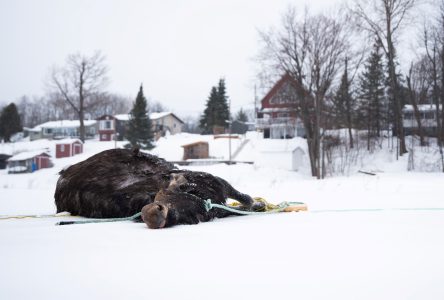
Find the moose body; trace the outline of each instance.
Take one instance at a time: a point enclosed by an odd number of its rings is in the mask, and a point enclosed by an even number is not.
[[[223,179],[208,173],[177,169],[174,165],[156,156],[126,149],[115,149],[104,151],[61,171],[54,196],[57,212],[67,211],[74,215],[95,218],[110,218],[131,216],[139,212],[144,208],[145,213],[143,219],[151,229],[171,226],[177,224],[194,224],[200,221],[208,221],[215,217],[224,217],[230,215],[221,209],[214,209],[208,212],[204,209],[204,200],[209,199],[218,204],[226,204],[226,199],[231,198],[239,201],[246,208],[250,208],[254,202],[250,196],[239,192]]]

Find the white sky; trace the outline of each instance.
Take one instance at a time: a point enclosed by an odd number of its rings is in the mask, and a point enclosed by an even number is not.
[[[226,78],[227,91],[232,101],[232,111],[236,112],[241,107],[252,106],[254,94],[255,63],[253,59],[259,50],[259,40],[258,29],[266,29],[279,23],[282,12],[292,3],[302,10],[307,2],[312,10],[327,9],[339,0],[290,1],[286,0],[226,0],[222,1],[196,0],[140,0],[124,0],[120,1],[102,0],[87,1],[83,0],[0,0],[0,104],[14,101],[23,95],[43,95],[45,91],[45,79],[51,66],[55,64],[62,65],[67,55],[78,52],[89,55],[99,49],[106,55],[110,78],[109,91],[135,97],[140,83],[143,82],[146,96],[163,104],[180,115],[196,115],[202,111],[211,88],[222,77]]]

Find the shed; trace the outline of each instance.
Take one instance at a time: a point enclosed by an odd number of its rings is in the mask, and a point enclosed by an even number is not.
[[[303,157],[305,154],[304,150],[300,147],[296,147],[292,152],[292,170],[297,171],[299,170],[302,165],[303,161]]]
[[[192,159],[202,159],[209,158],[209,147],[208,142],[200,141],[197,142],[185,145],[183,145],[184,151],[183,160]]]
[[[234,120],[231,125],[231,133],[240,134],[244,134],[248,131],[249,127],[246,123],[238,120]]]
[[[53,166],[50,159],[50,155],[45,152],[46,151],[38,150],[40,151],[24,152],[20,153],[11,157],[7,160],[8,164],[8,173],[30,173],[43,168],[49,168]]]
[[[58,141],[56,144],[56,158],[70,157],[75,155],[78,154],[83,153],[83,143],[78,139],[65,139]]]
[[[4,154],[0,154],[0,169],[5,169],[7,165],[7,161],[11,156],[12,155]]]

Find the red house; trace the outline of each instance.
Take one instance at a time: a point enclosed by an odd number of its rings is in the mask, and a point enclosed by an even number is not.
[[[116,133],[116,119],[114,116],[108,115],[104,115],[97,119],[99,123],[99,137],[100,141],[109,141],[114,140],[114,136]]]
[[[296,136],[304,137],[305,133],[304,126],[297,113],[300,91],[299,85],[290,75],[286,74],[271,88],[261,101],[261,108],[258,110],[257,115],[256,128],[263,131],[264,138],[280,139],[287,138],[292,138]]]
[[[78,139],[65,139],[57,142],[56,147],[56,158],[70,157],[83,152],[83,143]]]

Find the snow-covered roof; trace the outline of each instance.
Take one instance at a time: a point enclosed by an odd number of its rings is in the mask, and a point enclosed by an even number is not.
[[[51,121],[35,126],[32,130],[32,131],[36,131],[41,129],[44,128],[76,128],[80,127],[80,121],[78,120],[60,120],[56,121]],[[86,126],[90,126],[95,124],[98,122],[95,120],[84,120],[84,125]]]
[[[154,120],[162,118],[172,113],[170,112],[157,112],[153,113],[149,113],[151,114],[149,116],[151,120]]]
[[[155,120],[163,118],[171,114],[172,115],[182,122],[180,119],[171,112],[154,112],[156,113],[151,113],[150,112],[149,117],[151,120]],[[123,121],[129,121],[130,119],[130,114],[120,114],[113,116],[117,119]]]
[[[419,104],[418,106],[417,104],[419,112],[420,111],[434,111],[436,110],[436,106],[433,104]],[[403,111],[405,112],[414,111],[413,105],[404,105]],[[440,104],[439,109],[441,109],[441,105]]]
[[[68,138],[64,138],[66,139],[57,140],[56,144],[71,144],[75,142],[79,142],[83,144],[81,140],[79,139],[73,138],[75,139]]]
[[[114,116],[117,120],[124,121],[128,121],[130,118],[130,114],[117,114],[119,115],[114,115]]]
[[[7,161],[20,161],[30,159],[36,156],[42,155],[43,154],[47,156],[51,156],[44,150],[34,150],[36,151],[22,152],[9,158]]]

